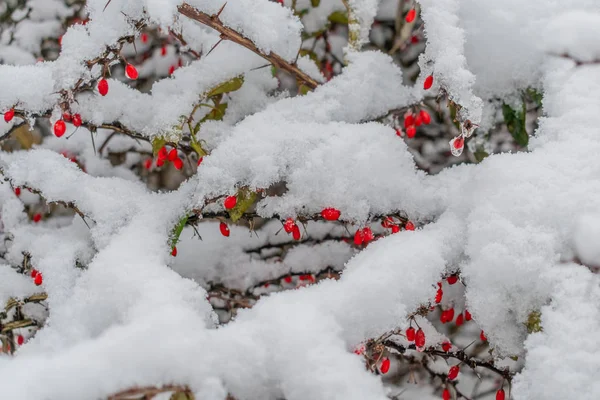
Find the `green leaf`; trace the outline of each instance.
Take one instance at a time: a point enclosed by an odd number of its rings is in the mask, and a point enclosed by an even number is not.
[[[328,20],[333,23],[343,24],[347,25],[348,23],[348,17],[346,12],[336,11],[335,12],[329,15]]]
[[[187,214],[181,218],[178,223],[174,228],[170,236],[170,242],[171,248],[175,247],[183,230],[188,219],[188,215]]]
[[[198,142],[194,141],[190,144],[192,148],[200,157],[203,157],[207,155],[208,154],[202,147]]]
[[[541,312],[536,310],[537,311],[533,311],[528,315],[528,319],[526,325],[528,333],[530,333],[541,332],[543,329],[541,323]]]
[[[532,88],[528,88],[530,89],[527,89],[527,94],[537,105],[541,107],[542,105],[543,98],[543,94]]]
[[[300,49],[299,53],[301,57],[302,56],[307,56],[317,64],[318,67],[318,61],[319,63],[318,57],[316,53],[308,49]]]
[[[318,7],[320,4],[320,0],[311,0],[311,3],[312,7]]]
[[[180,391],[173,393],[170,398],[170,400],[194,400],[194,396],[192,393],[185,391]]]
[[[207,114],[204,117],[200,122],[200,123],[204,122],[208,120],[213,120],[218,121],[222,120],[225,114],[228,104],[226,103],[222,103],[217,105]]]
[[[490,155],[485,151],[481,149],[477,149],[474,154],[475,158],[476,158],[477,162],[481,162],[484,159]]]
[[[243,189],[238,192],[237,197],[237,202],[235,207],[229,211],[230,218],[234,222],[238,221],[243,215],[254,203],[256,199],[256,193],[252,192],[247,189]]]
[[[240,89],[244,82],[244,78],[241,76],[232,79],[221,84],[211,90],[206,96],[209,97],[215,96],[221,94],[232,92]]]
[[[507,104],[503,104],[502,109],[505,122],[508,130],[519,145],[524,147],[528,145],[529,136],[526,130],[525,109],[525,105],[523,102],[523,109],[519,112],[513,109]]]
[[[304,85],[300,85],[299,90],[299,91],[301,95],[305,95],[311,90],[308,86]]]
[[[154,156],[156,156],[158,152],[161,148],[165,146],[166,142],[166,140],[165,139],[161,137],[157,137],[152,140],[152,148]]]

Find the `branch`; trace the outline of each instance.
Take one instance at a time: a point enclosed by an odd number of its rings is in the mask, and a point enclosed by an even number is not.
[[[268,61],[276,67],[281,69],[291,74],[309,88],[314,89],[318,86],[317,82],[301,70],[295,65],[289,63],[277,54],[272,53],[266,54],[259,49],[252,41],[234,30],[224,25],[217,15],[211,16],[198,10],[187,3],[178,6],[178,11],[182,14],[219,32],[222,40],[229,40],[238,44],[250,50]]]

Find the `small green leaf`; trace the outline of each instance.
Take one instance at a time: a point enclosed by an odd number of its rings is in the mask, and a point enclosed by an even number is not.
[[[537,311],[533,311],[529,314],[528,319],[526,325],[528,333],[530,333],[541,332],[543,329],[541,323],[541,312],[536,310]]]
[[[152,148],[154,156],[156,156],[158,152],[161,148],[165,146],[166,142],[167,141],[163,138],[161,137],[157,137],[152,140]]]
[[[232,92],[240,89],[244,82],[244,78],[241,76],[232,79],[221,84],[211,90],[207,95],[207,97],[212,97],[221,94]]]
[[[543,98],[543,94],[532,88],[529,88],[527,91],[528,96],[539,106],[541,107],[542,105]]]
[[[238,221],[243,215],[254,203],[256,199],[256,193],[252,192],[247,189],[243,189],[238,192],[237,197],[237,202],[235,207],[229,211],[230,218],[234,222]]]
[[[300,94],[302,95],[306,95],[311,90],[308,86],[304,85],[300,85],[299,90]]]
[[[348,17],[346,12],[336,11],[335,12],[329,15],[328,20],[333,23],[343,24],[347,25],[348,23]]]
[[[490,155],[485,151],[481,149],[479,149],[475,151],[474,155],[476,159],[477,162],[481,162],[484,159]]]
[[[514,361],[518,361],[519,357],[516,355],[511,356],[509,357]]]
[[[190,145],[195,152],[201,157],[203,157],[207,155],[208,154],[197,141],[193,141]]]
[[[311,0],[311,3],[312,7],[318,7],[320,4],[320,0]]]
[[[528,145],[529,136],[526,130],[525,110],[524,109],[519,112],[516,111],[506,104],[503,104],[502,109],[505,122],[508,130],[519,145],[524,147]]]
[[[185,215],[180,219],[178,223],[174,228],[170,236],[170,242],[171,248],[175,247],[183,230],[188,219],[188,215]]]
[[[228,104],[226,103],[222,103],[217,105],[207,114],[204,117],[200,122],[200,123],[204,122],[208,120],[213,120],[218,121],[222,120],[225,114]]]

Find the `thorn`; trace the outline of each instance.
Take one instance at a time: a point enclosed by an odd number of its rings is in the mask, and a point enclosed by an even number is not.
[[[113,0],[108,0],[108,1],[104,7],[103,12],[105,11],[108,6],[111,2]]]
[[[225,2],[218,12],[213,18],[218,19],[220,15],[225,7],[227,3],[228,2]]]
[[[223,38],[221,38],[209,51],[206,55],[205,57],[209,55],[223,40]]]
[[[93,147],[94,151],[94,154],[97,155],[95,143],[93,135],[93,133],[90,129],[90,133]]]
[[[259,67],[253,68],[249,71],[253,71],[265,68],[270,66],[273,64],[265,64],[265,65]]]

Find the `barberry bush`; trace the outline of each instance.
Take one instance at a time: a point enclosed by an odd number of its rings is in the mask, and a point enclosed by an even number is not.
[[[0,3],[0,236],[0,399],[328,400],[333,399],[600,399],[600,45],[600,3],[588,1],[506,0],[5,0]]]

